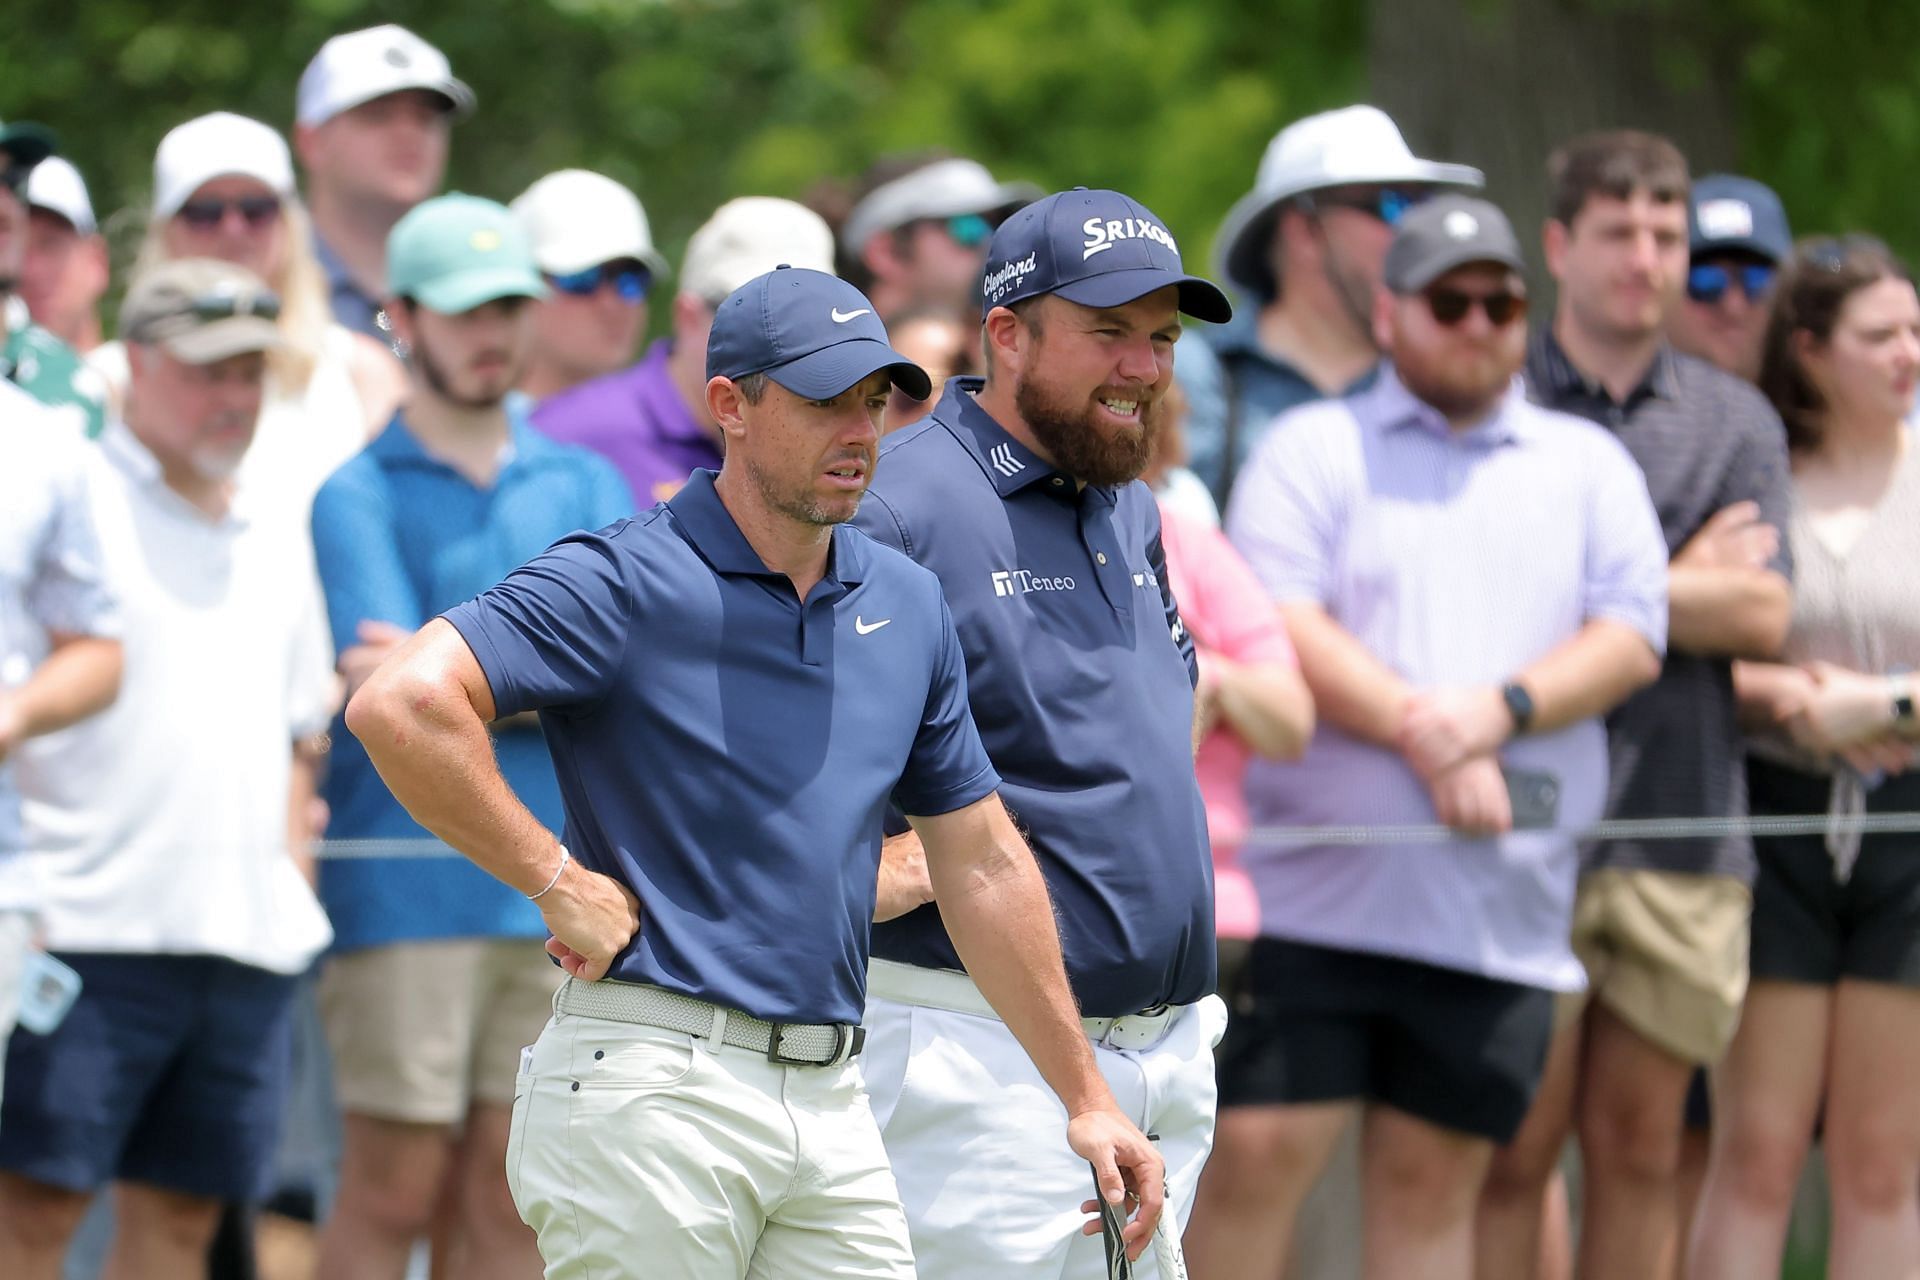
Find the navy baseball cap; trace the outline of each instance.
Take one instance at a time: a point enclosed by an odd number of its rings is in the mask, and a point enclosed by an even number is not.
[[[1209,281],[1185,273],[1177,245],[1161,220],[1139,203],[1116,191],[1081,188],[1051,194],[1015,212],[1000,224],[991,241],[982,286],[983,311],[1049,292],[1089,307],[1118,307],[1169,285],[1178,286],[1180,311],[1205,321],[1223,323],[1231,318],[1231,307],[1224,293]]]
[[[784,265],[751,279],[723,300],[716,312],[707,346],[707,375],[738,379],[761,372],[793,393],[812,400],[837,397],[874,372],[887,369],[894,386],[923,401],[932,391],[928,373],[890,347],[888,336],[869,299],[848,282],[823,272]]]
[[[1771,188],[1753,179],[1718,173],[1698,179],[1692,184],[1690,210],[1690,254],[1696,256],[1718,252],[1747,252],[1774,264],[1784,260],[1792,251],[1792,238],[1782,201]]]

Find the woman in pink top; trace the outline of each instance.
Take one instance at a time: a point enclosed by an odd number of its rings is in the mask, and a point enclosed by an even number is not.
[[[1282,760],[1298,759],[1313,731],[1314,708],[1279,613],[1256,578],[1217,527],[1163,501],[1161,505],[1164,550],[1171,588],[1199,656],[1197,772],[1207,815],[1216,876],[1216,934],[1222,941],[1221,990],[1229,992],[1239,950],[1258,932],[1257,898],[1237,858],[1250,824],[1242,782],[1254,754]],[[1153,488],[1184,459],[1184,400],[1172,395],[1156,461],[1144,477]]]

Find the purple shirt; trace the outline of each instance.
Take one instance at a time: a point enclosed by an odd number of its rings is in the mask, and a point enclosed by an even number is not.
[[[1276,602],[1315,602],[1376,657],[1418,689],[1501,683],[1599,618],[1625,624],[1663,651],[1666,631],[1666,550],[1642,474],[1620,442],[1592,423],[1530,404],[1518,382],[1488,421],[1457,433],[1385,368],[1369,389],[1283,414],[1256,447],[1233,492],[1227,531]],[[1262,934],[1339,948],[1382,953],[1536,987],[1578,989],[1582,973],[1567,944],[1579,858],[1571,832],[1600,818],[1608,781],[1605,732],[1598,718],[1510,740],[1499,752],[1504,766],[1554,775],[1559,794],[1556,828],[1440,844],[1262,847],[1254,836],[1241,859],[1259,894]],[[1437,820],[1426,788],[1399,754],[1351,735],[1323,718],[1299,764],[1254,763],[1246,782],[1254,825],[1429,824]]]
[[[671,498],[695,469],[719,469],[723,457],[713,434],[695,419],[667,372],[670,339],[657,340],[636,365],[553,395],[540,403],[531,414],[535,426],[552,439],[588,448],[609,460],[627,481],[641,511]]]

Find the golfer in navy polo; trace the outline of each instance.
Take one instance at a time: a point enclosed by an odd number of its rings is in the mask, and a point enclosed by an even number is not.
[[[554,1277],[913,1276],[907,1229],[861,1076],[864,988],[884,815],[890,802],[914,818],[934,892],[971,971],[1062,1102],[1064,1136],[1030,1134],[1094,1164],[1109,1202],[1141,1196],[1127,1241],[1143,1249],[1160,1214],[1163,1162],[1118,1106],[1095,1064],[1066,980],[1044,881],[995,792],[998,780],[968,713],[965,663],[936,577],[846,525],[872,476],[889,385],[924,397],[928,375],[892,350],[867,298],[824,273],[782,268],[749,282],[720,305],[708,344],[708,405],[727,438],[722,471],[698,471],[670,503],[599,532],[570,537],[411,638],[354,697],[347,718],[389,786],[423,825],[540,904],[567,973],[547,1029],[522,1058],[508,1158],[508,1183]],[[567,809],[564,847],[511,795],[491,757],[488,721],[538,711]]]
[[[1215,1099],[1212,1053],[1226,1022],[1216,995],[1211,859],[1192,755],[1194,653],[1168,588],[1155,501],[1136,477],[1154,452],[1182,313],[1223,322],[1231,310],[1218,288],[1184,272],[1174,239],[1152,213],[1119,192],[1076,189],[1046,197],[1011,216],[994,235],[982,285],[986,379],[954,378],[931,417],[888,437],[858,525],[937,573],[962,638],[974,720],[1049,884],[1087,1040],[1128,1116],[1162,1142],[1169,1191],[1162,1235],[1136,1275],[1181,1276],[1176,1244],[1211,1142]],[[959,923],[921,870],[913,836],[890,842],[882,871],[879,919],[869,981],[867,1084],[903,1196],[922,1277],[1088,1278],[1104,1275],[1101,1245],[1080,1235],[1087,1168],[1057,1137],[1060,1108],[980,991],[985,976],[957,949]]]

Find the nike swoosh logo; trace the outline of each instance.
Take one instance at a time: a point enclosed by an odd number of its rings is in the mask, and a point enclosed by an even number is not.
[[[864,636],[889,625],[892,619],[883,619],[870,624],[864,623],[863,619],[857,615],[855,622],[855,629],[858,634]]]
[[[836,323],[847,323],[861,316],[872,314],[870,309],[859,309],[851,312],[843,313],[836,308],[831,311],[832,320]]]

